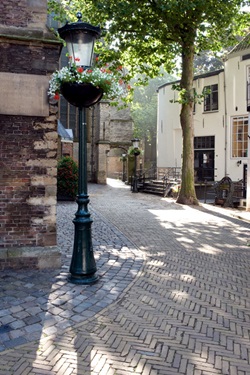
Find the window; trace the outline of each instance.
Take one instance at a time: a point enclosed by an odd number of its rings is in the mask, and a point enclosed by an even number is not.
[[[213,136],[206,136],[204,137],[194,137],[194,149],[214,149],[215,145],[215,137]]]
[[[247,54],[245,55],[242,56],[242,61],[250,59],[250,54]]]
[[[204,112],[213,111],[219,110],[218,109],[218,84],[213,84],[215,85],[205,86],[204,88],[204,92],[208,92],[209,93],[205,95],[204,100]]]
[[[196,90],[197,89],[193,88],[193,112],[195,115],[196,111]]]
[[[248,139],[248,116],[237,116],[239,117],[234,117],[232,120],[232,156],[233,158],[242,157],[247,157]]]
[[[247,66],[247,82],[250,83],[250,66]]]

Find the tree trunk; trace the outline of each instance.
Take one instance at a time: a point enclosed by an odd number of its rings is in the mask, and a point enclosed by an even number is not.
[[[182,167],[182,175],[181,188],[177,199],[177,203],[189,205],[199,205],[196,195],[194,183],[194,139],[193,116],[193,105],[194,101],[193,86],[193,75],[194,46],[190,45],[183,45],[182,64],[182,69],[181,88],[183,91],[183,97],[180,118],[182,130],[183,142]]]

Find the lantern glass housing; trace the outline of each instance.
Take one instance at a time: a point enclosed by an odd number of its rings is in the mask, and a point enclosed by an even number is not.
[[[81,21],[82,15],[79,11],[77,14],[78,21],[74,23],[68,23],[63,27],[58,29],[58,32],[61,38],[65,40],[67,46],[68,52],[72,62],[79,66],[88,67],[92,66],[93,62],[93,57],[94,45],[95,41],[100,35],[100,27],[96,27],[89,24]]]
[[[134,148],[138,149],[139,147],[139,143],[141,141],[137,138],[132,139],[131,141],[133,144],[133,148]]]

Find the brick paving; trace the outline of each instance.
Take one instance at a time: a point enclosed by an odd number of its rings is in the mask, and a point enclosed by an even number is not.
[[[76,210],[76,203],[58,203],[58,243],[63,253],[63,265],[61,270],[45,271],[6,271],[2,273],[0,293],[0,375],[16,374],[107,375],[138,374],[145,375],[184,374],[197,375],[216,374],[245,375],[250,374],[250,301],[249,297],[250,235],[250,213],[206,205],[195,208],[178,205],[168,198],[131,193],[128,187],[111,179],[109,186],[89,185],[90,209],[93,220],[93,242],[100,281],[92,286],[81,286],[68,283],[67,274],[72,251],[73,231],[72,219]]]

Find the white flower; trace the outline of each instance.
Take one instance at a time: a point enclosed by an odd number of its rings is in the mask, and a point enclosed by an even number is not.
[[[60,94],[61,84],[65,82],[90,83],[99,88],[103,89],[103,98],[112,100],[116,98],[126,96],[126,85],[122,78],[122,71],[121,66],[113,72],[108,68],[100,68],[96,67],[92,69],[84,69],[80,66],[73,63],[70,67],[65,67],[53,73],[49,83],[48,95],[58,99]]]

